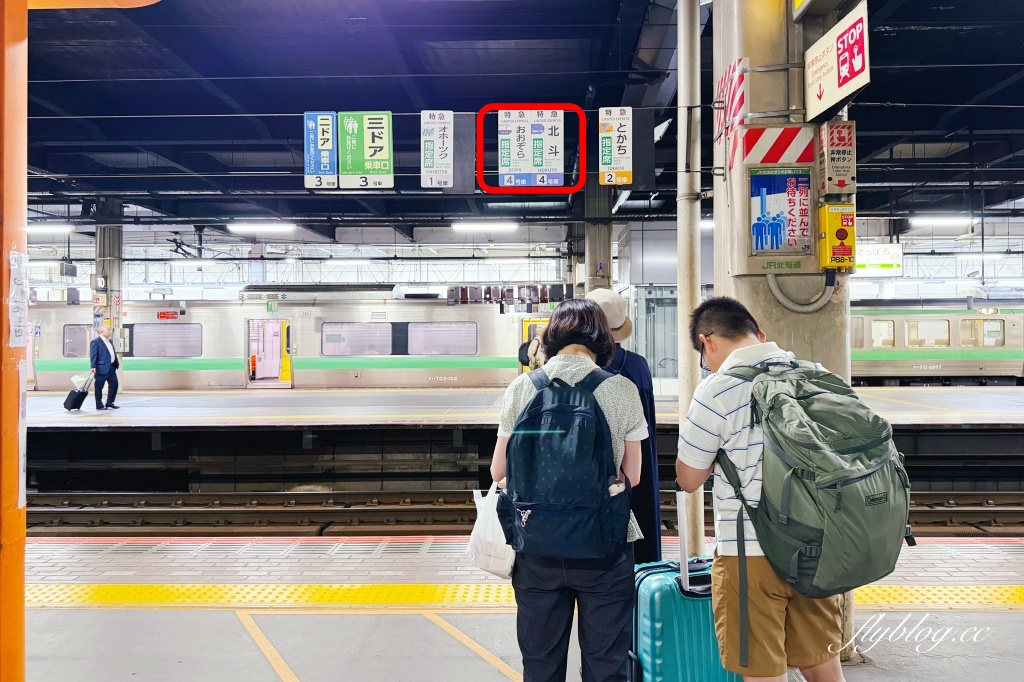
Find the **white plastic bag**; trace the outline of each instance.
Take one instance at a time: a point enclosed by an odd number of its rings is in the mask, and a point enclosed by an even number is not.
[[[82,390],[88,382],[92,375],[90,371],[85,373],[78,374],[71,376],[71,381],[75,388],[79,390]]]
[[[470,537],[469,550],[471,561],[474,567],[503,578],[510,578],[515,558],[515,551],[507,543],[497,513],[497,483],[493,483],[485,497],[480,489],[473,492],[477,511],[477,517]]]

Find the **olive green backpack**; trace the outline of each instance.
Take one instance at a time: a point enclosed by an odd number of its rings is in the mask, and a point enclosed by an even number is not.
[[[722,450],[717,460],[743,506],[737,516],[741,635],[741,665],[746,665],[748,627],[743,509],[752,522],[758,541],[769,563],[797,592],[816,599],[843,593],[882,578],[893,571],[904,540],[915,545],[908,523],[910,484],[888,422],[866,406],[844,380],[812,363],[795,361],[762,367],[736,366],[724,374],[752,383],[751,419],[764,430],[764,445],[761,500],[754,508],[743,498],[737,468]]]

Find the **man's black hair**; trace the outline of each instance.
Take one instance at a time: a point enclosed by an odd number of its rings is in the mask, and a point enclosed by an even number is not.
[[[735,340],[751,335],[757,335],[760,330],[758,323],[747,309],[737,300],[727,297],[714,297],[705,301],[693,311],[690,320],[690,338],[694,349],[699,352],[702,344],[698,336],[712,333],[718,337]]]

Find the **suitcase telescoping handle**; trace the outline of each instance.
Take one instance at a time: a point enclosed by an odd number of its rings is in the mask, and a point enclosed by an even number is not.
[[[680,552],[680,574],[681,586],[684,591],[690,591],[688,545],[688,531],[686,501],[685,494],[677,483],[676,490],[677,522]]]

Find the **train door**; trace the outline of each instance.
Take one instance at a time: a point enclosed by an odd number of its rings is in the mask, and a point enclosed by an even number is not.
[[[251,388],[292,388],[292,372],[290,348],[290,319],[248,319],[247,324],[246,337],[247,341],[246,366],[247,386]]]

